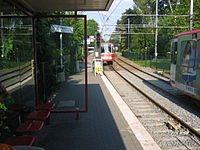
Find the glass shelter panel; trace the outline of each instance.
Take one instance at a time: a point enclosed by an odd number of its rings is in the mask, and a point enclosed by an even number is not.
[[[32,41],[32,25],[31,18],[23,18],[9,17],[5,18],[1,17],[0,20],[0,78],[1,88],[5,88],[9,98],[4,98],[1,102],[7,105],[13,104],[17,104],[29,106],[34,106],[35,101],[35,97],[33,69],[33,64]],[[0,16],[8,16],[24,15],[12,7],[8,4],[1,0],[0,1]]]
[[[84,66],[83,57],[84,59],[84,47],[83,43],[84,37],[84,18],[65,18],[47,18],[37,19],[37,24],[36,28],[37,34],[37,56],[38,68],[40,75],[38,78],[39,96],[41,101],[45,102],[50,99],[54,90],[57,85],[66,81],[70,84],[68,85],[64,84],[63,86],[68,86],[67,90],[62,91],[70,94],[60,98],[59,95],[52,99],[57,104],[55,110],[58,111],[68,111],[85,110],[85,99],[84,93],[85,87],[84,78],[85,80],[84,74],[77,75],[77,79],[72,79],[70,76],[82,70]],[[77,87],[80,90],[76,91]]]
[[[12,6],[9,4],[4,0],[0,0],[0,10],[1,16],[4,15],[5,17],[5,15],[9,16],[7,15],[18,16],[25,16],[25,14],[17,9],[16,7]]]

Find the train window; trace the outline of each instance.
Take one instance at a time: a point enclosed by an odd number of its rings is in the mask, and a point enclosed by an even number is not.
[[[109,51],[111,54],[111,46],[109,46]]]
[[[183,50],[182,65],[183,66],[189,68],[194,68],[195,66],[196,52],[197,44],[196,40],[191,40],[189,41],[185,41],[181,42],[181,50]]]
[[[104,48],[105,47],[101,46],[101,53],[104,53]]]
[[[172,47],[172,53],[171,60],[173,64],[176,64],[177,58],[177,42],[173,42]]]
[[[111,45],[105,44],[101,46],[101,52],[104,53],[111,53]]]
[[[105,53],[109,53],[109,46],[108,45],[104,45],[104,51]]]

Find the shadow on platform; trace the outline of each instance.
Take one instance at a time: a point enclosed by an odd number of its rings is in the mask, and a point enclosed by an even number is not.
[[[79,120],[75,120],[75,114],[63,113],[55,114],[51,114],[51,124],[45,127],[41,132],[37,134],[37,141],[36,145],[44,148],[47,150],[126,150],[118,128],[109,107],[99,84],[88,84],[89,92],[89,112],[81,114]],[[76,100],[76,105],[78,104],[83,107],[84,105],[84,84],[78,84],[81,82],[79,80],[75,81],[69,81],[69,83],[65,83],[55,98],[56,103],[64,99],[72,100]]]

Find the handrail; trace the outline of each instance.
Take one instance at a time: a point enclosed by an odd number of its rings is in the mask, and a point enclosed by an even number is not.
[[[0,77],[2,77],[9,74],[22,70],[31,65],[31,63],[29,64],[28,62],[28,64],[21,68],[16,67],[18,68],[9,72],[7,72],[3,74],[0,75]]]
[[[32,76],[32,75],[32,66],[30,62],[29,64],[27,64],[21,68],[15,69],[9,72],[7,72],[3,74],[0,75],[0,78],[1,78],[0,81],[2,84],[4,81],[4,87],[7,88],[20,82],[22,82],[31,76]],[[31,72],[31,73],[24,77],[23,79],[21,78],[20,77],[21,77],[27,73],[30,72]],[[10,84],[8,82],[6,86],[6,81],[9,82],[9,80],[13,80],[11,79],[15,79],[16,80],[15,81],[11,81]],[[16,79],[14,78],[17,78],[18,76],[19,78],[20,79]]]

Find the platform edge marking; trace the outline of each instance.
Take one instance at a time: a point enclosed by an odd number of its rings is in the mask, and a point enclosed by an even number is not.
[[[107,78],[103,75],[101,77],[108,90],[113,98],[118,107],[122,114],[125,119],[130,127],[133,133],[144,150],[161,150],[161,149],[154,140],[151,136],[143,126],[137,118],[132,112],[130,109],[120,96],[119,94],[112,85]]]

